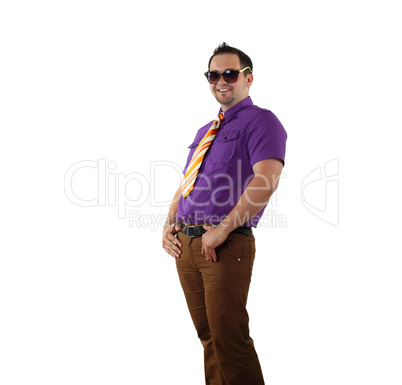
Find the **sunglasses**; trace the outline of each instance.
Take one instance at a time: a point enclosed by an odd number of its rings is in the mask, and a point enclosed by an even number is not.
[[[248,69],[249,69],[251,73],[252,71],[250,67],[246,67],[244,68],[239,70],[229,69],[225,70],[222,74],[216,71],[208,71],[204,73],[207,79],[210,84],[217,84],[219,81],[222,76],[224,80],[224,81],[228,83],[235,83],[238,79],[238,77],[239,73],[243,72]]]

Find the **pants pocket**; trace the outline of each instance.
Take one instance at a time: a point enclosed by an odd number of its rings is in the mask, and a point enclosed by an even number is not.
[[[254,250],[251,243],[250,244],[251,237],[244,234],[238,233],[230,233],[227,240],[226,240],[228,248],[230,249],[230,254],[231,262],[235,267],[235,272],[236,276],[240,277],[251,277],[251,270],[254,257],[251,259],[252,255],[253,257],[255,253],[250,251]]]

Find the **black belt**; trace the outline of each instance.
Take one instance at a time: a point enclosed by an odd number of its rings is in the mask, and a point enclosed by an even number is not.
[[[181,232],[188,236],[189,237],[199,237],[201,236],[206,232],[208,231],[203,228],[203,225],[188,225],[184,223],[180,222],[178,222],[175,224],[181,227]],[[233,232],[241,233],[246,235],[248,236],[252,235],[252,232],[250,227],[239,227],[235,229],[234,228]]]

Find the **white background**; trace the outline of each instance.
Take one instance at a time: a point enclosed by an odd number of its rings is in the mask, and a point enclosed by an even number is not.
[[[196,130],[215,117],[219,107],[203,75],[213,49],[224,41],[245,51],[254,60],[254,82],[250,93],[254,103],[275,113],[288,132],[286,163],[272,210],[286,220],[286,226],[266,225],[256,230],[257,252],[249,298],[250,329],[268,385],[348,385],[401,384],[402,343],[400,222],[401,214],[400,151],[401,111],[401,26],[396,1],[291,1],[171,2],[82,1],[3,1],[0,10],[1,139],[0,238],[0,383],[5,384],[146,385],[150,384],[203,385],[203,352],[188,312],[172,258],[161,247],[161,219],[167,212],[166,205],[156,206],[151,200],[151,192],[159,202],[170,200],[179,183],[179,173],[172,167],[160,168],[151,182],[151,162],[168,161],[182,168]],[[119,217],[117,206],[108,203],[85,208],[71,202],[65,194],[65,174],[76,162],[102,160],[116,169],[107,169],[108,178],[138,177],[123,186],[131,200],[144,200],[134,209],[138,222]],[[113,197],[113,185],[98,184],[97,169],[86,168],[75,173],[71,187],[80,199],[97,199],[104,190]],[[306,187],[302,196],[303,180],[320,167],[322,178]],[[328,179],[323,165],[331,160],[334,174]],[[149,226],[150,217],[160,222]],[[303,201],[317,208],[309,210]]]

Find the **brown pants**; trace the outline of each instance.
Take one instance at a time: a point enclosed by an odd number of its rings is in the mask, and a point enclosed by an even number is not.
[[[226,241],[216,249],[218,262],[207,262],[201,251],[201,237],[191,238],[179,232],[178,237],[182,244],[182,256],[176,259],[177,270],[191,316],[199,337],[204,348],[204,360],[206,385],[263,385],[264,382],[259,362],[252,339],[249,335],[248,316],[246,305],[255,254],[255,240],[253,235],[249,236],[238,233],[230,233]]]

